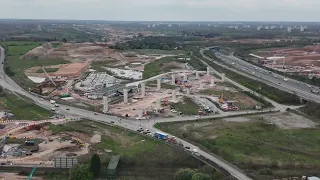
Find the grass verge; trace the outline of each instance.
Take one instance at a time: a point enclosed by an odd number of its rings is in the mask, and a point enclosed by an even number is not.
[[[183,97],[183,101],[181,102],[175,103],[171,103],[171,107],[185,115],[195,115],[199,114],[199,106],[195,103],[193,102],[191,98],[187,97]]]
[[[14,94],[7,93],[2,97],[0,97],[0,108],[3,109],[7,106],[7,111],[12,113],[14,115],[13,119],[18,120],[39,120],[48,119],[48,117],[53,116],[52,112],[34,104],[32,102],[28,102],[20,97],[19,97]]]
[[[133,51],[139,54],[147,55],[154,54],[170,55],[186,54],[186,52],[182,50],[168,50],[152,49],[136,49]]]

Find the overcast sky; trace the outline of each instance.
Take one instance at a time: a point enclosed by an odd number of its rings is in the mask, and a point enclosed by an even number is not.
[[[5,19],[11,18],[18,19],[66,19],[89,20],[104,20],[153,21],[320,21],[320,0],[0,0],[0,18]]]

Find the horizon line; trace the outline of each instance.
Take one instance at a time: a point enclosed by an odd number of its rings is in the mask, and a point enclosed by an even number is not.
[[[242,22],[253,23],[257,22],[268,23],[320,23],[320,21],[303,21],[283,20],[274,21],[270,20],[232,20],[234,21],[228,20],[216,20],[212,21],[204,20],[104,20],[84,19],[40,19],[34,18],[36,19],[24,18],[0,18],[0,22],[2,20],[27,20],[46,21],[96,21],[115,22],[161,22],[188,22],[197,23],[195,22],[204,23],[237,23]]]

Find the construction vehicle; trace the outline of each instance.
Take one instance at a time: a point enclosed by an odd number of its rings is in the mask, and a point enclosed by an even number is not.
[[[219,103],[224,104],[225,100],[225,98],[223,98],[223,93],[219,98]]]
[[[158,138],[159,139],[165,140],[168,139],[168,135],[164,133],[159,132],[155,132],[154,137]]]
[[[24,129],[27,131],[34,130],[39,130],[43,127],[41,125],[37,124],[33,124],[28,126]]]
[[[14,139],[15,137],[11,134],[7,135],[4,137],[7,139]]]
[[[175,137],[173,135],[172,137],[167,139],[168,142],[175,144],[177,144],[177,141]]]
[[[28,146],[34,146],[35,144],[35,142],[33,141],[25,141],[25,145]]]
[[[87,146],[86,145],[84,142],[77,138],[72,138],[72,142],[70,143],[74,143],[83,147]]]
[[[53,78],[51,78],[43,67],[42,65],[41,68],[48,78],[54,85],[56,87],[57,87],[56,83],[51,79]]]

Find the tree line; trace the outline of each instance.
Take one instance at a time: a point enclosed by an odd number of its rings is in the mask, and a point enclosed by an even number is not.
[[[198,37],[178,36],[149,36],[143,37],[142,35],[138,35],[138,36],[128,41],[124,42],[119,42],[109,48],[111,48],[120,50],[133,49],[160,49],[165,50],[182,49],[182,47],[185,43],[187,41],[197,41],[202,39]]]

